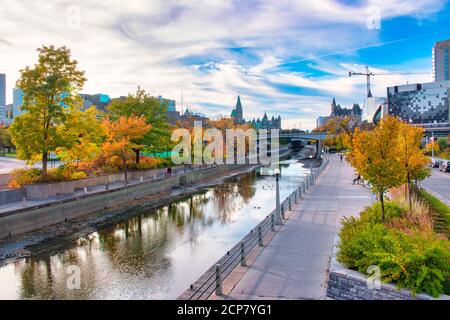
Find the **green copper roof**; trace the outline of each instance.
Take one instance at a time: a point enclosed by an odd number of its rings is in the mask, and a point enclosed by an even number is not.
[[[240,97],[238,94],[238,96],[236,106],[238,108],[242,108]]]

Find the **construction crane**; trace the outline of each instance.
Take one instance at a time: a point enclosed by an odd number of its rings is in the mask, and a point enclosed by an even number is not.
[[[430,74],[428,73],[411,73],[407,72],[389,73],[374,73],[369,70],[368,66],[365,66],[366,72],[357,72],[349,71],[348,73],[349,77],[351,77],[357,75],[361,75],[366,76],[367,82],[367,97],[372,97],[372,94],[370,88],[371,81],[370,77],[377,75],[404,75],[423,74]]]
[[[372,96],[370,88],[370,81],[371,81],[370,77],[376,75],[370,71],[368,67],[369,66],[365,66],[366,71],[365,73],[359,72],[357,72],[349,71],[349,77],[351,77],[357,75],[365,75],[367,79],[367,97],[372,97]]]

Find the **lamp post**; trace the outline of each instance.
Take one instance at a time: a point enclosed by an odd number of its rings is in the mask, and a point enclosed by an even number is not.
[[[434,133],[432,130],[432,159],[434,159]]]
[[[313,156],[311,155],[309,156],[310,160],[310,172],[312,176],[312,162]]]
[[[281,213],[280,202],[280,198],[279,181],[280,171],[277,167],[274,171],[274,173],[276,177],[276,202],[275,219],[275,223],[276,225],[280,225],[282,224]]]

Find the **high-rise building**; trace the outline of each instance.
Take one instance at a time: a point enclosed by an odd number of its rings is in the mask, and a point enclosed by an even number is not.
[[[81,94],[81,96],[83,100],[83,105],[86,109],[94,105],[98,110],[102,111],[106,111],[106,107],[111,103],[111,99],[109,95],[103,94],[99,93],[101,94],[92,94],[94,95],[88,94]]]
[[[23,92],[20,88],[14,88],[13,91],[13,118],[22,114],[24,112],[20,109],[21,105],[22,107],[24,94]]]
[[[435,82],[419,84],[412,84],[389,87],[387,89],[387,93],[388,113],[399,117],[405,121],[414,124],[429,124],[450,123],[450,81]]]
[[[450,39],[443,41],[437,42],[433,48],[432,53],[432,65],[433,77],[434,81],[445,81],[450,80],[449,70],[450,60],[449,54],[450,48]]]
[[[4,74],[0,74],[0,105],[2,106],[6,106],[6,75]]]
[[[158,98],[160,102],[165,104],[167,107],[167,112],[176,112],[176,101],[174,100],[164,98],[160,95],[159,94]]]

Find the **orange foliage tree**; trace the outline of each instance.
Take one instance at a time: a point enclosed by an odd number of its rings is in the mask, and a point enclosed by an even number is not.
[[[133,116],[127,117],[121,116],[115,122],[107,119],[103,122],[103,126],[107,135],[107,138],[102,147],[102,151],[107,158],[114,159],[114,158],[119,159],[122,164],[126,181],[128,180],[127,173],[127,160],[132,159],[135,150],[143,147],[136,142],[144,137],[147,132],[151,129],[151,125],[147,124],[145,118]]]

